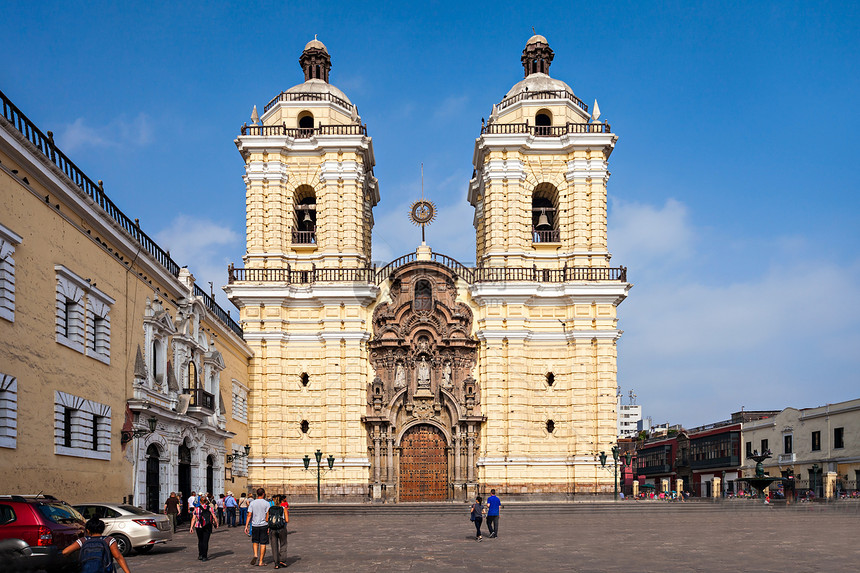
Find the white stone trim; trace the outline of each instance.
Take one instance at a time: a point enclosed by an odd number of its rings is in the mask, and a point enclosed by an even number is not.
[[[111,460],[111,428],[112,422],[110,406],[59,391],[55,391],[54,418],[54,436],[55,454],[94,459]],[[71,409],[71,447],[65,445],[65,409]],[[93,421],[95,415],[99,426],[96,428],[98,449],[92,450]]]
[[[16,247],[23,241],[22,237],[0,223],[0,317],[14,323],[15,305],[15,262],[13,257]]]
[[[10,375],[0,373],[0,447],[9,448],[17,448],[17,410],[18,402],[17,379]]]
[[[233,378],[232,383],[231,395],[232,399],[231,404],[231,415],[233,419],[246,424],[248,423],[248,397],[249,389],[237,380]]]
[[[111,341],[110,310],[115,300],[95,287],[90,287],[87,296],[86,321],[86,355],[110,365],[110,345]]]
[[[600,463],[591,456],[576,456],[572,457],[479,457],[477,461],[477,466],[490,467],[535,466],[594,466],[599,467]]]
[[[88,286],[86,281],[62,265],[54,265],[57,277],[56,300],[56,341],[61,344],[83,354],[85,350],[85,290]]]

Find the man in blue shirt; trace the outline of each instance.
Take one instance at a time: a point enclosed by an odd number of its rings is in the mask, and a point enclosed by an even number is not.
[[[497,536],[499,519],[499,511],[501,503],[499,498],[496,495],[496,489],[491,489],[491,495],[487,500],[488,509],[487,514],[487,526],[490,534],[489,538],[496,538]]]

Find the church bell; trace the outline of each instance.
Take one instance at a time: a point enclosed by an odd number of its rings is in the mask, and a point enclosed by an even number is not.
[[[540,229],[541,228],[546,228],[550,227],[547,215],[546,214],[545,209],[542,208],[541,211],[536,228]]]

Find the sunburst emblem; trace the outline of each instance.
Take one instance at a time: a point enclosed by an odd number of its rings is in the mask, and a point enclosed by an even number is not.
[[[425,199],[421,199],[414,202],[411,207],[409,217],[413,223],[422,227],[431,223],[436,218],[436,206],[430,201]]]

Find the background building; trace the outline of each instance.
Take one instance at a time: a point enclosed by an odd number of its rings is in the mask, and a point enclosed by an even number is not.
[[[642,406],[635,403],[635,395],[631,389],[628,394],[628,404],[622,404],[623,396],[619,388],[616,407],[617,415],[617,437],[624,438],[635,437],[643,429],[642,424]]]
[[[224,490],[225,454],[246,444],[245,412],[237,406],[236,389],[247,391],[247,364],[251,353],[236,322],[194,283],[193,277],[108,198],[101,182],[95,183],[55,146],[51,132],[43,132],[0,92],[4,111],[0,123],[0,328],[0,465],[3,469],[5,493],[51,493],[73,502],[100,500],[124,500],[159,510],[171,490]]]
[[[606,233],[607,162],[617,140],[608,125],[597,120],[567,84],[548,75],[554,54],[542,36],[532,37],[521,58],[525,75],[493,109],[476,142],[468,198],[475,211],[477,268],[468,267],[423,245],[379,269],[371,266],[372,209],[380,199],[370,138],[354,104],[328,80],[332,61],[322,42],[309,41],[300,59],[305,81],[276,96],[235,141],[246,163],[247,235],[246,268],[231,268],[227,294],[240,309],[245,337],[254,352],[250,373],[250,483],[294,495],[314,495],[317,479],[303,468],[302,458],[318,449],[336,459],[335,468],[324,480],[325,494],[342,498],[407,500],[464,499],[492,486],[504,494],[564,498],[583,492],[612,491],[612,476],[599,469],[598,451],[610,450],[616,435],[616,308],[627,296],[626,268],[610,267]],[[431,203],[421,201],[413,209],[413,219],[427,225],[434,215]]]

